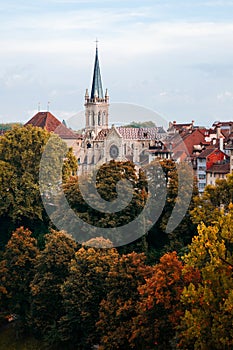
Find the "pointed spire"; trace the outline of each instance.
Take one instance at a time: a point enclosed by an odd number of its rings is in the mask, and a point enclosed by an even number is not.
[[[94,68],[93,80],[92,84],[91,95],[91,99],[95,99],[94,98],[97,90],[98,98],[103,99],[103,93],[101,77],[99,64],[98,53],[98,47],[97,45],[98,41],[96,41],[96,52]]]

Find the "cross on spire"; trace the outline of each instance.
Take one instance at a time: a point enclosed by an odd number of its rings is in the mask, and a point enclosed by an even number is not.
[[[96,45],[96,50],[98,48],[98,44],[99,42],[97,38],[96,39],[95,41]]]

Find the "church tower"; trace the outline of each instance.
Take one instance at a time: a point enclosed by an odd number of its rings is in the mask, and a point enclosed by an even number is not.
[[[98,47],[96,44],[96,51],[94,67],[93,78],[90,96],[87,88],[86,90],[85,97],[85,114],[86,122],[85,129],[90,138],[96,136],[101,129],[108,129],[108,120],[109,98],[107,88],[104,96],[101,78],[99,61],[98,54]]]

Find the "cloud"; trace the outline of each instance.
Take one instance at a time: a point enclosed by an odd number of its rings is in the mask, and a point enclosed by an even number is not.
[[[228,100],[233,100],[233,92],[227,91],[225,91],[217,95],[217,99],[223,102],[227,101]]]

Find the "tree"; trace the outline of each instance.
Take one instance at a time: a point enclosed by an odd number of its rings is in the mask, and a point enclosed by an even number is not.
[[[151,274],[151,267],[145,265],[145,260],[146,258],[144,254],[138,254],[134,252],[126,255],[122,255],[116,263],[110,269],[106,282],[108,284],[107,295],[101,302],[99,312],[99,319],[97,323],[97,330],[101,333],[100,344],[100,350],[125,349],[131,349],[130,339],[132,334],[132,320],[137,314],[137,303],[139,296],[138,287],[145,283],[145,281]]]
[[[142,128],[149,128],[156,127],[155,123],[153,121],[149,121],[141,122],[132,121],[130,124],[123,126],[125,127]]]
[[[154,248],[159,251],[161,256],[168,251],[180,251],[190,243],[192,238],[196,232],[196,225],[191,222],[190,211],[194,206],[194,197],[197,193],[197,188],[189,167],[185,163],[177,164],[172,160],[167,159],[163,160],[157,160],[154,161],[146,167],[148,175],[152,184],[163,192],[161,195],[155,193],[153,200],[154,206],[159,205],[165,191],[166,197],[165,202],[160,216],[148,233],[148,237],[149,247]],[[165,232],[171,216],[175,220],[180,216],[179,223],[170,233]],[[176,205],[178,203],[178,208],[174,214],[173,212]],[[177,183],[181,178],[182,184]],[[180,186],[181,193],[178,192]]]
[[[119,257],[117,252],[114,248],[102,249],[104,248],[83,247],[76,252],[75,257],[70,264],[69,275],[64,283],[62,287],[62,293],[64,300],[64,306],[65,312],[59,323],[59,329],[62,342],[65,349],[90,349],[99,342],[99,336],[95,324],[98,319],[99,305],[102,299],[106,297],[107,286],[105,281],[111,267],[115,264]],[[109,240],[104,244],[102,237],[100,240],[101,247],[104,245],[109,246]],[[98,238],[96,243],[92,241],[88,243],[98,246]]]
[[[62,227],[66,227],[66,230],[76,236],[78,241],[82,242],[97,236],[96,232],[98,228],[111,228],[120,227],[132,222],[140,214],[143,209],[147,194],[145,189],[141,185],[141,176],[136,170],[134,164],[128,161],[122,162],[110,161],[109,163],[103,164],[96,175],[96,179],[93,184],[93,174],[88,177],[71,177],[63,187],[65,195],[71,208],[83,222],[89,224],[86,230],[81,223],[78,227],[76,223],[69,219],[64,198],[59,202],[58,209],[54,214],[54,220]],[[106,234],[104,238],[110,240],[114,246],[118,246],[123,240],[133,241],[140,236],[142,227],[136,227],[135,232],[127,232],[127,239],[122,235],[116,235],[110,230],[105,230]],[[124,180],[128,180],[130,184],[131,188],[128,187],[131,195],[130,201],[128,203],[125,188],[125,184]],[[121,206],[120,210],[114,209],[116,201],[120,202]],[[85,196],[83,196],[80,187],[85,188]],[[117,188],[121,194],[121,200],[118,200],[118,195]],[[65,215],[61,215],[61,212],[66,213]]]
[[[29,125],[26,127],[16,127],[8,131],[0,139],[0,215],[4,231],[6,232],[5,237],[1,237],[3,246],[7,240],[12,230],[22,225],[32,230],[34,234],[44,233],[48,229],[49,219],[47,215],[42,202],[41,195],[45,196],[43,189],[43,185],[49,182],[57,185],[59,181],[59,169],[62,169],[63,161],[67,151],[67,146],[57,135],[52,134],[41,128]],[[74,164],[74,160],[69,149],[66,160],[64,170],[67,177],[69,172],[73,171]],[[45,164],[42,172],[40,167],[42,156],[48,157],[48,161],[43,163]],[[45,155],[45,146],[47,150]]]
[[[227,212],[229,204],[233,202],[233,174],[229,174],[226,179],[217,179],[215,186],[211,185],[206,186],[205,190],[202,196],[196,196],[194,200],[195,205],[191,212],[192,221],[196,224],[203,222],[207,225],[211,225],[218,221],[221,216],[221,212],[224,207]]]
[[[187,267],[194,266],[200,270],[202,280],[196,287],[192,283],[183,290],[181,300],[185,307],[186,311],[181,321],[180,331],[180,345],[182,348],[201,349],[211,349],[215,350],[226,349],[232,349],[233,345],[233,275],[232,277],[233,267],[233,208],[231,204],[229,212],[221,215],[215,225],[211,226],[200,225],[198,229],[198,235],[194,237],[190,247],[190,251],[184,257],[184,261]]]
[[[64,160],[63,169],[63,180],[64,182],[68,180],[71,177],[69,176],[73,176],[77,175],[78,166],[77,159],[74,154],[73,151],[72,147],[69,147],[67,152],[66,157]]]
[[[36,239],[31,236],[33,234],[27,229],[20,227],[12,235],[6,246],[1,263],[0,268],[2,279],[2,283],[3,293],[8,297],[3,299],[4,304],[1,305],[1,309],[4,309],[9,312],[18,314],[25,325],[26,325],[29,311],[31,298],[30,297],[30,284],[33,278],[35,261],[38,254],[37,242]]]
[[[179,323],[181,317],[184,313],[184,308],[180,301],[180,297],[185,285],[187,286],[191,281],[195,284],[200,280],[199,272],[192,268],[188,269],[184,272],[184,265],[178,258],[176,252],[166,254],[160,258],[160,262],[152,268],[151,276],[146,279],[146,283],[138,287],[140,297],[137,306],[137,315],[133,320],[130,342],[132,348],[137,349],[154,349],[156,345],[156,349],[173,349],[176,342],[176,328]]]
[[[64,232],[59,232],[52,230],[50,233],[45,235],[45,240],[46,242],[44,250],[38,254],[35,264],[34,277],[30,284],[32,297],[31,308],[31,315],[30,320],[31,326],[36,336],[42,337],[47,343],[52,344],[58,341],[57,325],[60,318],[63,314],[63,308],[61,286],[68,275],[69,265],[75,254],[76,244],[74,240]]]

